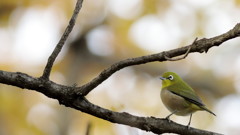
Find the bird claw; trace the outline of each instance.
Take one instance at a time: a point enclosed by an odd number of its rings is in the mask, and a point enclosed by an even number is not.
[[[165,118],[169,123],[171,122],[170,117],[171,116],[177,111],[175,111],[173,112]]]
[[[171,116],[167,116],[165,119],[170,123],[171,121],[169,117]]]
[[[190,114],[190,119],[187,126],[187,129],[190,129],[190,125],[192,117],[192,114]]]

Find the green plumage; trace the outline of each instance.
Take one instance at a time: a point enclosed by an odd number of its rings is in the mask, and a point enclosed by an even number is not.
[[[168,110],[172,112],[172,114],[168,116],[168,118],[173,114],[184,116],[187,115],[191,115],[196,111],[200,110],[204,110],[214,115],[215,115],[213,112],[206,108],[206,106],[205,106],[200,98],[192,88],[179,77],[176,73],[172,72],[165,72],[160,79],[162,80],[162,85],[161,98],[164,104],[168,109]]]
[[[171,85],[166,87],[168,90],[179,96],[180,96],[189,101],[196,104],[197,105],[202,105],[200,106],[204,105],[201,100],[197,95],[193,89],[182,80],[179,79],[179,80],[174,83]]]

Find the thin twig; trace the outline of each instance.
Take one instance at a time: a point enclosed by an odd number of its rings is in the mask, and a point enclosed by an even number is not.
[[[53,64],[56,59],[56,58],[61,51],[61,50],[63,47],[66,41],[74,26],[79,12],[82,6],[83,0],[77,0],[73,14],[70,20],[68,25],[65,30],[61,38],[55,48],[51,55],[49,56],[47,64],[45,67],[42,77],[42,78],[47,79],[49,79],[50,73],[52,69]]]
[[[184,59],[187,57],[193,45],[195,45],[198,38],[196,37],[191,46],[190,45],[186,53],[181,57],[172,58],[168,57],[165,53],[164,55],[164,58],[169,61],[176,61]]]
[[[164,55],[164,58],[169,61],[176,61],[184,59],[187,57],[191,49],[191,47],[190,45],[186,53],[181,57],[172,58],[168,57],[165,53]]]

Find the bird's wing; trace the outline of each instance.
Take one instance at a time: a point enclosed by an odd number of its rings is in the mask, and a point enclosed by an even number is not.
[[[182,97],[186,100],[199,106],[205,106],[202,101],[197,95],[193,89],[189,86],[186,84],[182,85],[173,85],[168,87],[167,89],[173,93],[181,97]]]
[[[185,96],[190,94],[189,93],[185,93],[181,92],[181,94],[175,93],[174,91],[170,91],[173,93],[185,99],[186,100],[199,106],[205,106],[202,102],[200,98],[199,100],[199,98],[195,96],[195,97],[193,96],[194,97]]]

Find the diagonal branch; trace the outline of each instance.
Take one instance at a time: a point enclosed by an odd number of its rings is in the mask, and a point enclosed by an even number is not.
[[[150,62],[158,61],[162,62],[163,61],[167,61],[166,57],[171,58],[179,56],[186,54],[186,52],[191,53],[197,52],[201,53],[205,52],[207,53],[209,49],[215,46],[218,46],[225,42],[229,40],[240,36],[240,23],[238,23],[234,28],[225,33],[215,37],[209,39],[205,38],[198,40],[195,41],[190,45],[183,47],[155,54],[144,56],[134,58],[130,58],[125,60],[120,61],[114,64],[108,68],[104,70],[95,78],[91,81],[82,86],[77,89],[79,95],[84,96],[86,95],[96,87],[108,78],[113,74],[123,68],[130,66],[144,64]],[[189,48],[192,48],[188,51],[188,50]]]
[[[83,0],[77,0],[76,6],[75,7],[74,12],[70,20],[68,25],[65,30],[61,38],[56,46],[54,50],[48,59],[48,61],[43,73],[42,78],[47,79],[49,79],[50,73],[52,69],[53,64],[56,59],[56,58],[61,51],[62,48],[66,41],[74,26],[79,12],[82,6]]]
[[[167,133],[175,133],[183,135],[222,135],[217,133],[193,128],[188,129],[186,126],[178,124],[172,121],[168,122],[169,120],[152,117],[143,117],[135,116],[125,112],[115,112],[98,106],[93,104],[83,97],[79,97],[75,95],[74,90],[77,87],[70,87],[57,84],[49,80],[45,80],[40,78],[35,78],[24,73],[16,72],[8,72],[0,70],[0,83],[6,84],[19,87],[25,89],[31,89],[42,93],[51,98],[57,99],[60,103],[64,105],[86,113],[108,121],[114,123],[122,124],[137,128],[158,134]]]
[[[75,100],[72,107],[76,109],[92,115],[106,120],[111,122],[114,123],[122,124],[141,129],[149,132],[150,131],[157,134],[170,133],[174,133],[182,135],[223,135],[221,134],[202,130],[189,127],[189,130],[187,126],[186,126],[178,124],[172,121],[170,121],[164,118],[146,117],[141,117],[132,115],[126,112],[116,112],[105,109],[91,103],[86,99],[84,98],[80,98],[76,100]]]

